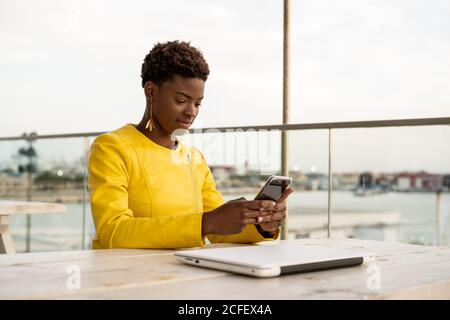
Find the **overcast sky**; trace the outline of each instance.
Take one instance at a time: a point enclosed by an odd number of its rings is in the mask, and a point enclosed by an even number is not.
[[[145,55],[157,41],[186,40],[202,50],[210,66],[211,74],[206,86],[205,99],[195,127],[262,124],[279,124],[282,118],[282,0],[222,1],[201,0],[191,1],[70,1],[50,0],[34,1],[0,0],[0,136],[13,136],[34,130],[41,134],[112,130],[126,124],[140,121],[145,105],[140,80],[140,66]],[[292,0],[292,70],[291,123],[430,117],[450,117],[450,0],[392,0],[388,1],[334,0]],[[366,169],[384,171],[423,169],[438,172],[450,172],[449,127],[405,128],[336,131],[334,135],[334,164],[337,170],[349,171]],[[290,167],[296,166],[303,170],[326,170],[327,131],[295,133],[291,135]],[[69,143],[42,143],[44,152],[50,158],[69,158],[78,153],[79,142]],[[0,159],[8,159],[19,143],[0,143]],[[226,157],[218,152],[207,151],[210,163],[222,163]]]

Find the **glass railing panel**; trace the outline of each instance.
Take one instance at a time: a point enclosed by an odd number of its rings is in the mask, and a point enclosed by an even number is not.
[[[91,138],[61,138],[59,139],[43,139],[33,141],[31,145],[25,140],[12,142],[2,141],[1,145],[3,158],[2,163],[2,180],[10,183],[3,182],[3,186],[8,185],[7,191],[2,192],[1,198],[13,200],[46,202],[62,204],[67,208],[65,213],[43,213],[28,215],[11,215],[11,226],[14,245],[17,252],[34,251],[72,250],[85,248],[89,248],[89,243],[94,231],[90,210],[89,197],[86,187],[86,168],[85,164],[87,152]],[[31,187],[27,187],[30,175]],[[8,162],[8,158],[14,160]],[[83,242],[83,233],[85,237]]]
[[[332,131],[332,160],[333,176],[336,183],[333,189],[332,198],[332,236],[403,242],[427,245],[449,245],[450,218],[450,161],[450,148],[448,144],[450,133],[450,126],[425,126],[419,127],[376,128],[356,129],[337,129]]]
[[[327,225],[328,221],[327,217],[328,195],[328,129],[322,130],[288,131],[288,136],[289,142],[288,146],[289,168],[290,175],[293,179],[292,187],[296,191],[290,196],[289,203],[289,212],[288,227],[291,238],[320,238],[327,237]]]

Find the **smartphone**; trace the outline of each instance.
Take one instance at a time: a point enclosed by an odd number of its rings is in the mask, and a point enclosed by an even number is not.
[[[278,201],[285,190],[291,183],[293,179],[290,177],[273,175],[268,178],[266,182],[255,198],[255,200],[269,200]]]

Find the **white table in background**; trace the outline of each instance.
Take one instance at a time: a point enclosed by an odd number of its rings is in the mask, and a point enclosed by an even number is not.
[[[23,214],[36,214],[57,213],[61,213],[66,211],[65,205],[43,202],[26,201],[4,200],[0,200],[0,254],[5,253],[10,254],[15,252],[10,230],[9,221],[10,215]]]

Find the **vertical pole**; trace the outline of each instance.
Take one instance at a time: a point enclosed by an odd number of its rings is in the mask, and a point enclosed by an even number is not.
[[[83,250],[85,249],[86,227],[86,214],[87,192],[87,161],[89,149],[89,142],[88,137],[84,137],[83,144],[83,183],[82,212],[82,238],[81,249]]]
[[[289,122],[289,108],[290,100],[289,84],[290,54],[289,55],[290,48],[289,38],[290,32],[290,0],[284,0],[284,8],[283,31],[283,125],[288,124]],[[285,176],[289,176],[288,161],[288,139],[287,132],[282,129],[281,136],[281,174]],[[288,210],[286,210],[286,218],[281,227],[281,239],[288,239]]]
[[[436,246],[439,246],[440,244],[440,212],[441,196],[441,192],[439,189],[436,193]]]
[[[327,219],[327,237],[330,238],[331,236],[331,212],[332,190],[332,184],[333,180],[332,169],[332,130],[333,129],[329,128],[328,137],[328,195],[327,214],[328,212]]]
[[[31,201],[32,197],[32,171],[31,173],[32,167],[32,156],[30,153],[28,156],[27,177],[27,201]],[[30,252],[31,242],[31,214],[26,215],[26,246],[25,250],[26,252]],[[32,145],[32,140],[30,139],[28,140],[29,148],[29,149],[31,153]]]

